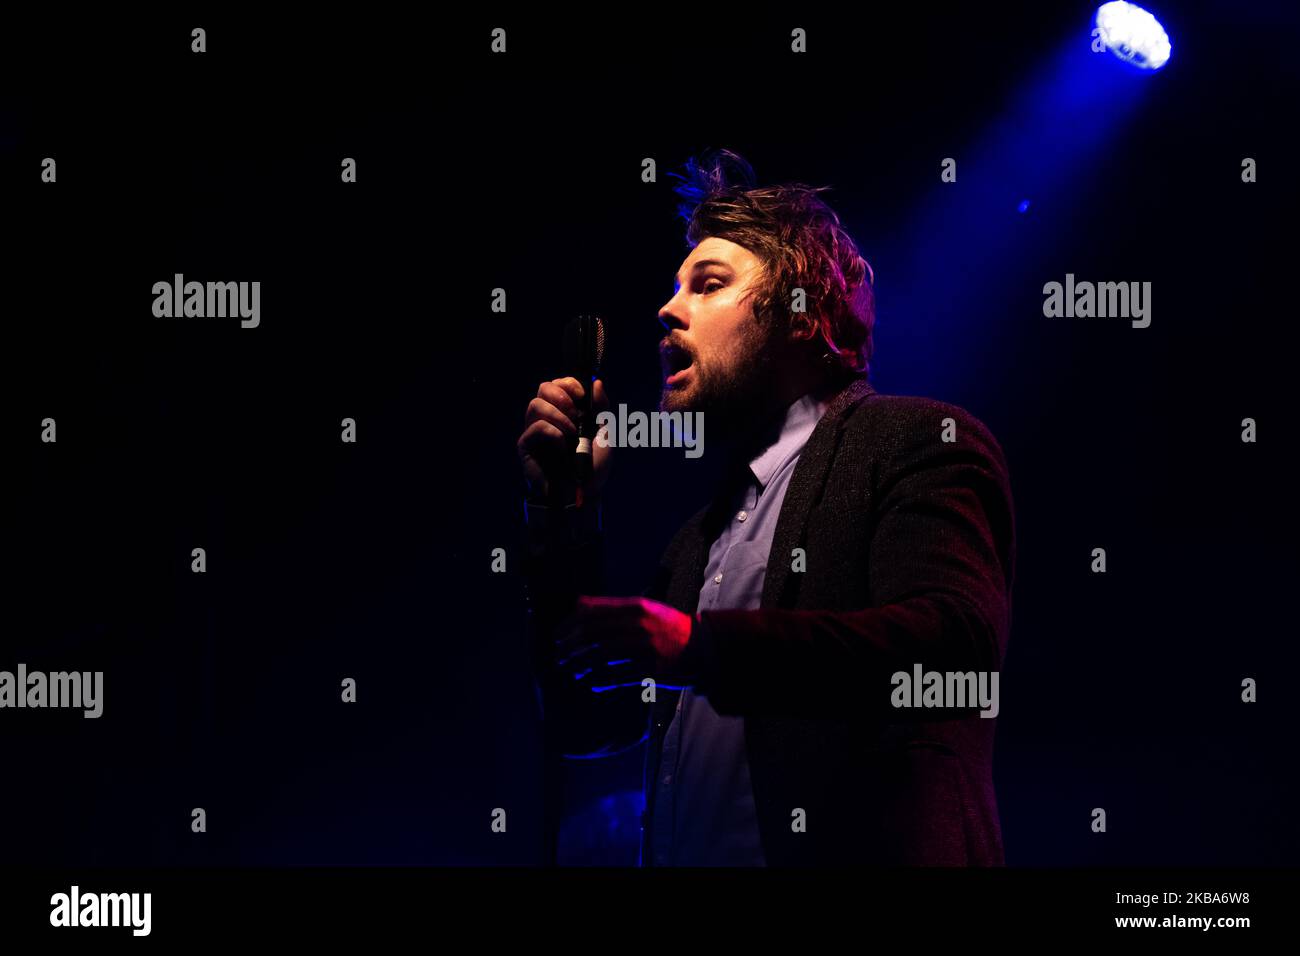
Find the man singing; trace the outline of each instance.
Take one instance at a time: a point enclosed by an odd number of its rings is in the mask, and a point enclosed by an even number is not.
[[[925,398],[881,395],[867,382],[874,318],[874,274],[817,190],[801,185],[755,188],[747,163],[726,151],[689,167],[681,187],[690,253],[679,268],[675,293],[661,309],[662,411],[703,412],[712,444],[724,443],[727,469],[710,502],[677,531],[642,597],[600,597],[603,536],[597,510],[612,451],[597,441],[593,476],[576,507],[572,487],[577,407],[585,383],[567,377],[541,383],[517,445],[528,488],[529,598],[543,646],[538,657],[546,718],[566,754],[592,756],[647,742],[641,861],[647,866],[999,865],[1004,859],[991,764],[996,720],[970,700],[907,707],[895,674],[997,675],[1008,643],[1015,555],[1013,506],[1004,454],[986,426],[959,407]],[[591,395],[596,411],[610,406],[598,379]]]

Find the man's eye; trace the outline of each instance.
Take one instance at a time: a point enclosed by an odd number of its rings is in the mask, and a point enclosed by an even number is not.
[[[705,282],[702,292],[707,293],[715,291],[723,287],[724,283],[716,279],[710,279]]]

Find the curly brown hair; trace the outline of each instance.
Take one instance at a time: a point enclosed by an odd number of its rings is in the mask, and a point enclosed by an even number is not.
[[[819,334],[826,344],[832,365],[841,373],[865,377],[869,373],[875,312],[873,272],[836,215],[818,195],[831,188],[792,184],[756,188],[752,166],[730,150],[717,150],[688,161],[685,174],[669,174],[681,182],[674,191],[684,199],[677,211],[687,223],[686,241],[692,249],[707,237],[725,238],[749,250],[763,260],[765,268],[753,292],[755,316],[764,322],[781,321],[796,337],[811,339]],[[807,312],[795,312],[790,308],[796,287],[805,290]]]

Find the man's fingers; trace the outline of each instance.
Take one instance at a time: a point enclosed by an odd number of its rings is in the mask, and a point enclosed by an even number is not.
[[[584,388],[577,378],[570,376],[554,379],[551,384],[564,391],[574,403],[584,395]]]
[[[603,618],[609,616],[635,616],[641,614],[642,608],[640,600],[635,598],[582,595],[577,599],[580,612],[589,615],[597,615]]]
[[[531,455],[544,459],[549,455],[557,453],[570,446],[571,442],[558,428],[547,421],[537,420],[528,426],[520,437],[517,443],[519,449]]]
[[[525,421],[529,424],[538,421],[545,421],[556,427],[567,437],[577,439],[577,430],[572,420],[553,404],[542,398],[538,397],[531,400],[526,411]]]
[[[606,655],[606,661],[634,657],[642,612],[640,601],[636,599],[582,595],[578,597],[576,610],[558,625],[555,634],[555,650],[556,666],[568,670],[588,666],[601,655]]]
[[[574,403],[584,395],[584,385],[577,379],[571,376],[553,380],[550,384],[563,391]],[[602,381],[598,378],[592,382],[592,401],[594,411],[598,412],[610,409],[610,402]]]
[[[582,644],[596,644],[604,646],[637,634],[642,614],[640,603],[635,599],[588,596],[578,596],[576,610],[557,627],[556,644],[571,650]]]
[[[578,412],[574,398],[562,388],[554,382],[544,382],[539,386],[538,397],[548,402],[570,419],[575,419]]]

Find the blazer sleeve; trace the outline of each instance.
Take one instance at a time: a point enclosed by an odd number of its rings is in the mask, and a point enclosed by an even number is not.
[[[722,714],[852,718],[874,716],[890,721],[950,720],[963,711],[891,707],[892,675],[920,664],[924,671],[992,671],[1000,668],[1008,639],[1015,550],[1013,505],[1005,457],[985,425],[959,408],[943,405],[939,416],[930,408],[909,409],[884,429],[888,433],[872,481],[867,568],[871,606],[852,610],[723,610],[702,612],[692,635],[699,667],[695,688]],[[958,440],[943,443],[937,422],[948,415],[956,420]]]

